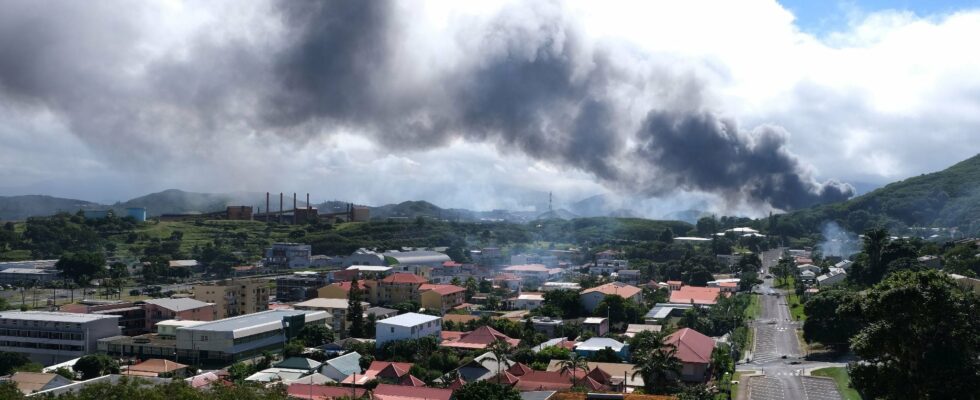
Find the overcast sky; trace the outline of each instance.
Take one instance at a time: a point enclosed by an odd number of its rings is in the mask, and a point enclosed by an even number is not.
[[[862,188],[937,170],[977,154],[980,128],[980,9],[956,2],[812,2],[736,1],[630,2],[608,1],[531,2],[420,1],[284,2],[196,1],[94,2],[17,0],[0,3],[0,195],[37,193],[109,202],[170,188],[198,191],[311,192],[316,200],[340,199],[375,205],[419,198],[447,207],[523,209],[546,202],[549,190],[560,206],[596,194],[608,194],[649,216],[691,208],[755,215],[846,198]]]

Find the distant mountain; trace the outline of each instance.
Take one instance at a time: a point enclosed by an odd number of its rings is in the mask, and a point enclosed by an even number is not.
[[[698,219],[709,215],[711,214],[701,210],[684,210],[682,211],[677,211],[666,214],[663,218],[667,220],[677,220],[686,222],[692,224],[696,224]]]
[[[954,165],[942,171],[921,175],[890,184],[844,202],[816,206],[787,214],[779,219],[806,229],[812,229],[814,225],[833,220],[854,231],[859,232],[874,226],[882,226],[900,229],[912,226],[941,227],[959,227],[968,234],[976,234],[980,229],[980,154]]]
[[[66,212],[73,213],[79,210],[87,210],[102,209],[106,207],[97,203],[74,199],[60,198],[44,195],[23,195],[19,196],[0,196],[0,220],[21,220],[33,216],[43,216],[55,214],[59,212]]]
[[[142,196],[123,202],[114,204],[112,208],[145,207],[149,216],[157,216],[163,214],[173,214],[198,212],[203,213],[223,210],[229,205],[241,205],[264,206],[265,201],[264,194],[256,193],[202,193],[188,192],[176,189],[170,189]],[[274,199],[272,210],[278,209],[278,199]],[[292,208],[290,198],[285,206],[286,210]]]
[[[585,217],[603,217],[607,216],[620,217],[635,217],[636,215],[632,210],[625,208],[611,197],[606,195],[596,195],[578,201],[570,205],[568,211],[578,216]]]
[[[539,214],[535,219],[541,220],[542,219],[559,219],[568,220],[578,218],[578,216],[565,209],[558,209]]]

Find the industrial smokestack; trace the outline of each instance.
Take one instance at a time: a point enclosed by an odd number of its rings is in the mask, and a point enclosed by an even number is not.
[[[293,209],[294,215],[295,217],[295,212],[297,208],[297,196],[296,192],[294,192],[293,199]]]
[[[312,208],[310,202],[310,197],[309,193],[306,194],[306,198],[307,210],[310,211],[311,211]]]
[[[269,222],[270,202],[270,194],[268,191],[266,194],[266,206],[265,210],[266,210],[265,218],[265,222]]]
[[[284,197],[283,196],[283,192],[281,192],[280,195],[280,205],[278,217],[278,222],[282,224],[283,218],[283,201]]]

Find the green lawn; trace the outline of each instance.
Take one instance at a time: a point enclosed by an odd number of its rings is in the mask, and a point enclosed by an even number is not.
[[[806,319],[803,303],[799,296],[794,293],[796,292],[789,291],[787,298],[787,303],[790,309],[792,318],[799,321],[805,321]]]
[[[746,307],[744,315],[746,320],[751,320],[755,318],[759,313],[761,309],[760,298],[758,294],[751,294],[750,301],[749,305]]]
[[[846,368],[842,367],[834,367],[830,368],[824,368],[812,371],[812,375],[833,378],[844,400],[860,400],[862,399],[856,390],[850,387],[850,380]]]

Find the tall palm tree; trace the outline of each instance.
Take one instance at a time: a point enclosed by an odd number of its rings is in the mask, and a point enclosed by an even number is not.
[[[576,373],[579,369],[587,373],[588,369],[587,359],[573,352],[568,360],[562,360],[559,364],[562,372],[569,372],[572,378],[573,386],[577,386],[577,380]]]
[[[636,365],[636,369],[632,376],[634,378],[639,375],[644,379],[644,391],[647,393],[665,393],[669,382],[675,379],[680,374],[682,367],[680,360],[676,356],[676,347],[670,343],[663,346],[636,355],[634,361]]]
[[[502,372],[502,366],[508,361],[507,357],[512,350],[510,345],[505,341],[498,338],[488,345],[486,349],[492,354],[497,364],[497,383],[500,384],[500,375]]]
[[[881,255],[889,236],[887,230],[880,228],[874,228],[865,232],[863,240],[864,250],[868,257],[869,268],[876,277],[883,272],[883,267],[881,264]]]

